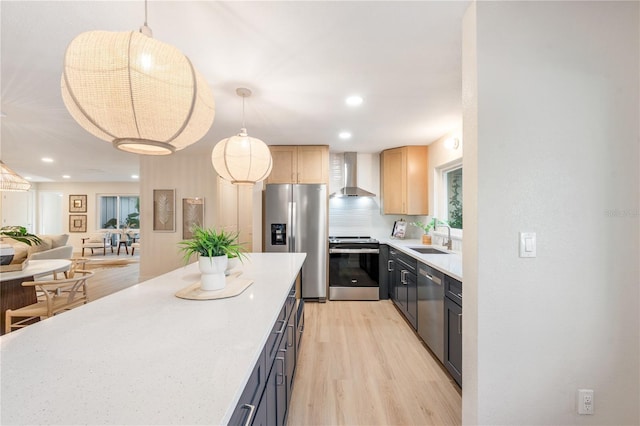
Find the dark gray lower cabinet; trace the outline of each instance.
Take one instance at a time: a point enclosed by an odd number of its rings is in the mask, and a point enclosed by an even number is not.
[[[297,360],[298,353],[301,346],[301,342],[304,329],[304,300],[300,298],[299,302],[296,315],[296,345],[295,343],[296,351],[296,358]]]
[[[400,310],[412,326],[417,330],[417,263],[416,259],[402,253],[391,253],[396,250],[390,250],[390,258],[393,260],[391,286],[393,289],[392,297],[395,304]]]
[[[292,393],[293,382],[297,360],[297,352],[299,348],[304,327],[304,300],[299,300],[296,306],[295,291],[293,288],[276,321],[258,362],[255,367],[229,423],[233,425],[279,426],[285,424],[288,412],[288,408]]]
[[[380,300],[384,300],[389,298],[389,289],[390,273],[391,269],[389,261],[389,246],[385,244],[381,244],[379,247],[379,296]]]
[[[462,299],[462,283],[450,277],[445,276],[445,298],[444,351],[444,363],[446,368],[460,386],[462,386],[462,309],[461,305]]]

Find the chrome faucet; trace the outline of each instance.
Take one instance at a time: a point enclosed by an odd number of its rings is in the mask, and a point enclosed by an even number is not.
[[[443,222],[437,223],[434,226],[434,230],[436,230],[438,226],[446,226],[448,229],[448,233],[446,243],[444,240],[442,244],[444,247],[445,245],[448,250],[452,250],[451,229],[451,227],[447,224]]]

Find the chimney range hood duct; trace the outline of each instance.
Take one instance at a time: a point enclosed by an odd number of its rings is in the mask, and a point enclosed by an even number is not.
[[[343,171],[344,177],[344,187],[338,191],[330,195],[330,197],[355,197],[360,196],[369,197],[373,197],[376,195],[357,186],[357,152],[344,152],[344,159]]]

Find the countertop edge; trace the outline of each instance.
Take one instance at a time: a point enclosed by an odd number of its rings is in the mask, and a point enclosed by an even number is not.
[[[388,238],[383,238],[378,240],[381,244],[385,244],[397,249],[413,258],[430,266],[459,281],[463,282],[462,273],[462,254],[447,250],[443,247],[435,245],[424,245],[419,239],[413,239],[403,240]],[[446,255],[438,254],[423,254],[413,251],[408,247],[417,247],[415,246],[432,247],[450,253]]]

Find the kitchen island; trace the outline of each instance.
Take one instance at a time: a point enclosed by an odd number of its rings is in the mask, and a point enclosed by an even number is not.
[[[299,253],[251,253],[248,260],[235,269],[243,271],[241,277],[253,280],[253,284],[237,297],[202,301],[181,299],[174,296],[177,291],[199,280],[197,263],[173,271],[0,338],[1,360],[0,424],[227,424],[307,255]]]

